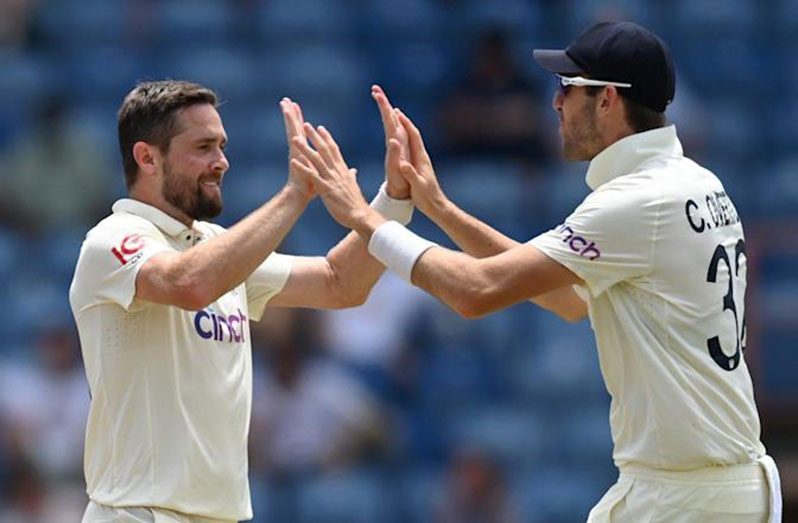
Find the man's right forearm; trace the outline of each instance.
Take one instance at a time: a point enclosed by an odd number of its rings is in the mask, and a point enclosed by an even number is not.
[[[518,242],[506,236],[483,222],[465,212],[450,201],[448,201],[434,212],[430,213],[428,217],[454,241],[463,252],[478,258],[483,258],[500,254],[520,244]]]
[[[200,302],[210,303],[240,284],[275,250],[293,226],[308,204],[309,199],[298,187],[288,184],[268,202],[240,221],[223,234],[195,246],[179,255],[173,267],[173,276],[194,287]]]

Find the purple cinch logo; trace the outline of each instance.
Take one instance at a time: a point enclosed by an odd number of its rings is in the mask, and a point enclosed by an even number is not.
[[[239,309],[237,314],[232,314],[228,316],[214,313],[212,310],[207,309],[198,312],[195,316],[194,321],[195,329],[200,336],[205,339],[212,339],[216,341],[227,341],[231,343],[241,343],[245,341],[244,336],[244,328],[247,318]]]
[[[581,256],[585,257],[592,261],[600,257],[601,253],[599,249],[593,241],[589,241],[581,236],[575,235],[573,229],[564,224],[558,227],[558,231],[565,234],[565,235],[562,241],[568,245],[571,250],[577,253]]]

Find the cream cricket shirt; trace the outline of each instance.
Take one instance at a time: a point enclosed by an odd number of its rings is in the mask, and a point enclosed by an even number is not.
[[[165,251],[183,251],[224,231],[223,227],[196,221],[191,229],[152,206],[125,198],[113,204],[113,213],[86,234],[70,291],[70,301],[79,332],[86,371],[92,397],[86,436],[85,471],[89,498],[104,505],[164,507],[184,513],[229,520],[252,518],[247,472],[247,444],[252,396],[252,379],[249,319],[260,319],[267,301],[281,290],[291,270],[290,257],[272,254],[245,282],[203,310],[189,311],[134,299],[137,270],[153,255]]]
[[[746,249],[742,226],[733,204],[716,176],[685,157],[673,126],[633,135],[617,142],[592,159],[586,178],[592,191],[562,225],[531,240],[531,244],[578,275],[586,284],[578,290],[588,303],[591,322],[596,337],[602,374],[612,398],[610,416],[616,466],[633,463],[658,468],[679,470],[718,465],[748,463],[764,453],[750,375],[744,358],[745,330]]]

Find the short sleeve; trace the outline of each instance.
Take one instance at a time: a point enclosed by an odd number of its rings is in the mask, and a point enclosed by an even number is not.
[[[82,245],[70,294],[73,310],[77,313],[89,307],[104,303],[114,303],[129,311],[135,297],[137,273],[146,261],[156,254],[166,251],[172,251],[159,231],[152,225],[145,222],[126,224],[104,224],[90,231]]]
[[[245,283],[250,317],[254,320],[258,320],[262,317],[265,307],[269,300],[282,290],[290,274],[292,265],[292,256],[272,252],[266,259],[247,279]]]
[[[593,296],[598,296],[610,287],[622,281],[642,276],[650,272],[655,241],[660,200],[651,186],[640,188],[628,183],[607,184],[589,195],[577,209],[558,227],[540,235],[528,242],[569,269],[582,279]]]

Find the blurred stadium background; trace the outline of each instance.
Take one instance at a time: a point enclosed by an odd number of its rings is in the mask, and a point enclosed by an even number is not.
[[[286,95],[302,103],[307,118],[332,130],[351,165],[358,167],[365,194],[373,195],[382,177],[383,137],[368,87],[377,82],[423,129],[445,190],[462,206],[521,241],[557,224],[586,193],[582,165],[567,165],[558,159],[556,124],[550,105],[554,84],[530,59],[533,47],[562,47],[583,27],[600,19],[630,19],[651,27],[671,45],[679,74],[676,99],[670,110],[689,155],[713,169],[724,182],[745,223],[750,255],[747,353],[763,421],[763,440],[781,467],[789,522],[798,500],[798,354],[796,350],[798,273],[794,256],[798,255],[798,0],[3,0],[0,4],[0,430],[0,522],[75,522],[86,504],[80,461],[88,396],[66,293],[83,234],[125,190],[116,143],[115,110],[135,81],[168,77],[193,80],[217,89],[225,101],[221,111],[230,140],[223,223],[230,224],[270,197],[284,183],[286,146],[277,100]],[[251,476],[256,522],[579,522],[613,480],[607,402],[588,322],[570,325],[524,304],[482,320],[464,321],[421,293],[387,275],[363,308],[342,312],[278,311],[253,328],[256,385],[251,442]],[[282,247],[285,253],[322,254],[344,234],[315,201]],[[412,228],[447,244],[429,222],[417,215]]]

